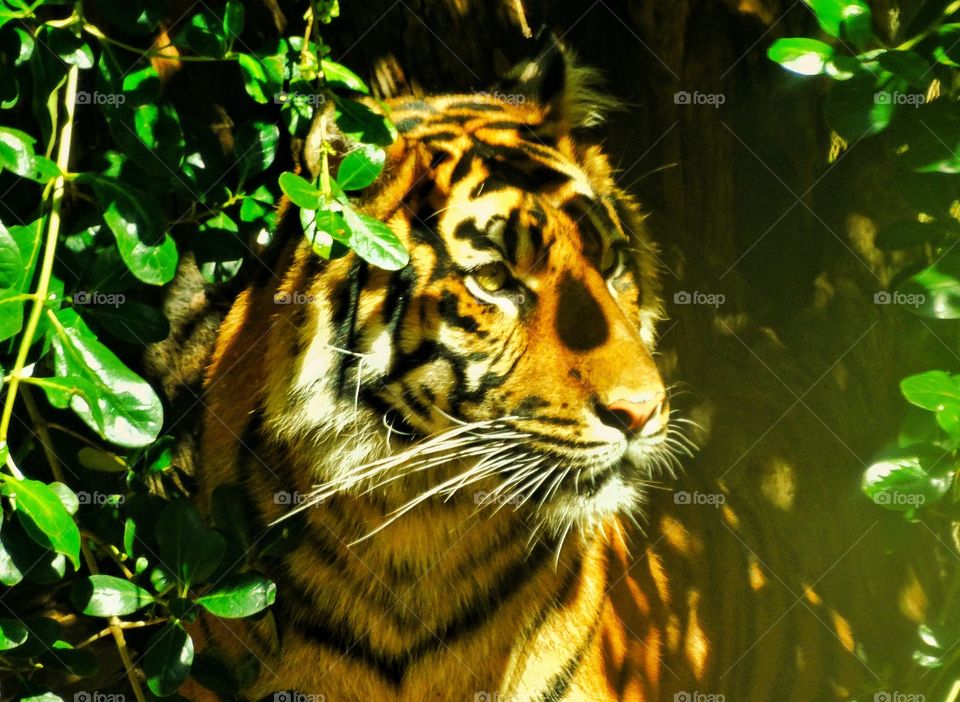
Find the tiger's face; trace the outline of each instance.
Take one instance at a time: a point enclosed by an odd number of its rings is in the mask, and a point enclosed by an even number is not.
[[[667,455],[669,403],[654,357],[655,323],[661,315],[654,253],[635,205],[613,182],[608,161],[596,147],[580,147],[566,128],[557,126],[557,103],[500,100],[495,97],[449,96],[392,104],[401,139],[389,150],[387,179],[366,205],[402,238],[412,257],[409,266],[393,273],[373,268],[356,259],[339,263],[343,275],[328,322],[328,338],[314,336],[299,375],[299,413],[312,406],[343,432],[362,421],[373,436],[390,443],[388,457],[365,461],[345,448],[337,465],[328,462],[319,477],[330,492],[359,485],[376,487],[380,478],[401,490],[405,481],[375,466],[426,465],[430,470],[406,470],[411,503],[425,494],[450,495],[468,485],[489,485],[501,502],[535,505],[541,517],[557,531],[574,522],[592,522],[638,504],[643,484]],[[310,372],[323,364],[318,354],[338,364],[338,413],[323,412],[333,388]]]

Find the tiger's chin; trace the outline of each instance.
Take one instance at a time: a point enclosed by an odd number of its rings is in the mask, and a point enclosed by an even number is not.
[[[617,469],[612,468],[592,481],[585,481],[575,489],[561,491],[537,513],[549,536],[562,538],[568,533],[574,530],[586,535],[600,531],[619,517],[633,514],[644,504],[644,493],[640,486],[631,484]]]
[[[562,538],[565,533],[574,530],[587,534],[600,532],[620,517],[633,520],[646,501],[646,489],[655,483],[654,477],[664,472],[673,473],[669,462],[663,460],[661,446],[634,445],[626,448],[618,458],[586,472],[589,477],[581,477],[564,486],[538,511],[538,517],[549,535]]]

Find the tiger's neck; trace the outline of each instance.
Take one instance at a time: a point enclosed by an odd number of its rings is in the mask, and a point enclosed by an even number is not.
[[[447,500],[429,500],[388,527],[365,539],[401,504],[400,497],[381,493],[357,496],[339,495],[304,511],[304,530],[298,547],[285,558],[278,579],[280,620],[298,622],[283,633],[280,660],[261,681],[257,692],[267,694],[281,685],[304,690],[322,689],[329,699],[355,699],[351,681],[361,675],[367,682],[367,699],[446,699],[451,689],[519,694],[561,684],[565,664],[583,657],[599,626],[605,595],[606,545],[601,535],[571,535],[559,549],[556,540],[531,536],[531,524],[512,506],[479,510],[472,493]],[[317,662],[307,668],[301,664],[305,657]],[[548,665],[540,657],[544,650],[550,652]]]

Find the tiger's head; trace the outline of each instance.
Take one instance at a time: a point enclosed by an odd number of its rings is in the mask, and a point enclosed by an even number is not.
[[[282,326],[296,361],[268,364],[277,377],[265,414],[275,433],[315,459],[316,497],[357,489],[393,490],[408,509],[427,496],[449,496],[469,486],[488,488],[492,504],[528,505],[553,531],[594,522],[636,506],[656,468],[667,464],[671,442],[667,391],[655,362],[655,324],[662,315],[655,253],[634,202],[615,185],[609,163],[598,147],[578,144],[577,127],[601,101],[584,92],[562,53],[556,50],[523,67],[514,85],[499,93],[396,100],[389,104],[401,138],[388,150],[386,173],[362,202],[367,212],[388,223],[410,251],[410,265],[393,272],[369,266],[353,253],[325,264],[303,244],[281,289],[310,301],[302,312],[284,308],[278,314],[301,314],[295,324]]]

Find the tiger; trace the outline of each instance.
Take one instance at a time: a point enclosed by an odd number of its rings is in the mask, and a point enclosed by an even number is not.
[[[656,357],[657,324],[663,319],[658,254],[638,203],[617,185],[609,157],[583,136],[610,102],[590,86],[594,74],[574,64],[568,51],[555,44],[515,70],[500,92],[392,98],[383,103],[398,132],[380,179],[363,192],[357,207],[388,225],[409,253],[409,263],[395,271],[372,266],[353,252],[328,260],[317,255],[304,236],[296,205],[284,200],[278,214],[276,264],[253,276],[213,323],[192,321],[193,343],[175,331],[180,348],[154,351],[154,364],[168,366],[165,391],[177,396],[177,375],[203,374],[196,392],[202,401],[191,436],[198,505],[208,513],[217,487],[239,485],[259,527],[297,523],[299,537],[269,569],[279,594],[268,616],[248,621],[199,617],[190,629],[200,650],[213,650],[237,671],[254,659],[259,670],[244,683],[243,699],[255,700],[291,691],[339,702],[375,700],[611,700],[621,698],[608,666],[610,640],[627,636],[610,601],[610,562],[628,549],[624,524],[636,519],[651,485],[672,471],[682,441]],[[198,701],[218,698],[191,679],[180,693]],[[192,360],[190,345],[213,342],[212,355],[201,363]],[[168,316],[188,314],[202,295],[168,307]],[[338,140],[328,120],[321,139]]]

